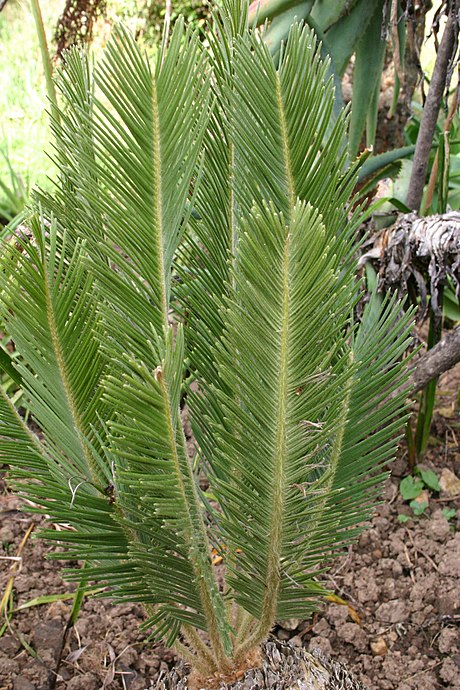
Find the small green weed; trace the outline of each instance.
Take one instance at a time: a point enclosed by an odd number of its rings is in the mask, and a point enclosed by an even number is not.
[[[456,509],[452,508],[444,508],[442,511],[443,516],[448,520],[451,520],[455,518],[457,513]]]
[[[438,493],[441,488],[437,476],[433,470],[417,467],[414,472],[414,475],[410,475],[406,477],[400,482],[399,489],[401,495],[404,501],[408,501],[414,517],[422,516],[428,506],[428,500],[425,499],[423,492],[427,492],[427,490]],[[411,519],[411,515],[401,514],[398,517],[398,522],[405,523]]]

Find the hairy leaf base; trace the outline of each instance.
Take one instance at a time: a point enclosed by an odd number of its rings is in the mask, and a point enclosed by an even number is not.
[[[158,685],[158,690],[216,690],[279,690],[366,690],[365,686],[359,681],[342,665],[316,650],[311,652],[274,639],[263,644],[260,649],[256,650],[259,655],[257,665],[250,666],[234,680],[228,680],[228,676],[216,674],[208,679],[194,674],[186,675],[183,669],[173,669],[170,674],[162,678]]]
[[[219,688],[223,685],[232,685],[243,677],[246,672],[251,669],[256,669],[260,667],[263,659],[261,648],[253,648],[246,656],[243,661],[239,661],[235,666],[228,671],[224,672],[217,671],[206,675],[201,674],[194,670],[188,677],[187,684],[190,690],[198,690],[202,688],[210,689]]]

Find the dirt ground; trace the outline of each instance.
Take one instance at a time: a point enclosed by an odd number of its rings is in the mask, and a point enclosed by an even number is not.
[[[453,402],[460,372],[444,378],[441,382],[430,447],[422,466],[433,470],[444,487],[440,492],[428,491],[424,497],[428,504],[423,514],[417,518],[399,491],[399,482],[408,473],[406,452],[402,449],[398,458],[391,466],[391,477],[386,484],[384,501],[376,511],[370,527],[353,547],[333,564],[328,583],[332,592],[347,604],[326,601],[310,621],[285,621],[274,632],[280,639],[321,650],[346,664],[370,690],[460,690],[460,419]],[[174,663],[173,655],[161,647],[152,645],[138,629],[143,617],[139,605],[112,605],[110,601],[86,598],[75,627],[67,626],[71,609],[71,600],[53,602],[15,612],[0,639],[0,690],[142,690],[154,686],[159,675]],[[30,525],[40,522],[40,518],[18,511],[18,500],[8,493],[0,478],[0,598],[14,573],[13,602],[18,607],[38,596],[69,592],[73,589],[61,578],[59,562],[45,559],[53,549],[31,536],[25,544],[20,561],[12,560]],[[401,514],[410,518],[401,523]]]

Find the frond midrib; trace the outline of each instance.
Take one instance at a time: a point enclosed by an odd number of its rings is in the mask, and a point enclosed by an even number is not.
[[[152,170],[154,178],[154,188],[152,191],[152,210],[155,223],[154,232],[159,269],[160,294],[162,315],[164,325],[167,326],[168,318],[168,309],[164,260],[164,232],[162,198],[162,159],[161,144],[160,117],[157,90],[156,77],[152,75],[152,147],[151,151],[152,157]]]
[[[64,354],[59,334],[52,296],[52,291],[48,271],[45,250],[43,247],[43,261],[42,265],[44,286],[46,314],[51,340],[51,344],[54,354],[60,377],[63,390],[74,427],[78,437],[78,443],[83,457],[86,463],[91,479],[97,484],[104,483],[104,478],[100,476],[100,471],[95,463],[89,448],[86,444],[82,442],[82,438],[87,436],[86,430],[77,405],[68,373]]]
[[[167,385],[160,366],[155,373],[155,377],[160,387],[166,413],[168,439],[177,481],[185,510],[188,530],[184,535],[189,550],[192,567],[198,583],[198,589],[212,649],[218,665],[224,665],[227,658],[225,641],[221,634],[219,615],[224,611],[217,583],[211,568],[210,548],[194,478],[188,458],[180,418],[174,425],[174,417]],[[192,496],[186,491],[188,486]]]
[[[269,633],[275,621],[278,599],[278,594],[281,582],[280,563],[283,547],[284,522],[286,489],[287,441],[287,422],[289,415],[289,365],[290,343],[290,273],[289,268],[290,260],[291,236],[286,227],[286,234],[283,251],[282,266],[282,285],[279,344],[278,385],[275,395],[276,410],[274,424],[273,473],[272,498],[270,510],[271,521],[268,544],[266,573],[264,585],[264,594],[259,622],[256,629],[241,646],[237,654],[259,644]]]
[[[309,527],[308,536],[302,548],[303,553],[307,553],[312,543],[314,543],[323,520],[324,512],[327,508],[332,495],[336,477],[339,470],[345,435],[346,427],[350,410],[350,405],[354,384],[356,383],[355,374],[353,370],[353,354],[350,350],[348,354],[348,360],[350,368],[353,372],[350,377],[346,380],[344,393],[342,402],[339,408],[336,424],[337,429],[331,451],[329,465],[325,476],[320,479],[321,488],[320,489],[322,495],[315,509],[314,519]]]
[[[281,81],[279,71],[276,71],[275,83],[276,85],[276,97],[279,115],[279,121],[281,133],[284,163],[286,174],[288,201],[289,215],[291,215],[296,202],[296,194],[294,177],[291,157],[289,136],[283,98]]]

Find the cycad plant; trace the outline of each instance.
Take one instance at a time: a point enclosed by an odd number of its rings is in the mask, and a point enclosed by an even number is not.
[[[85,578],[107,584],[109,596],[145,605],[146,627],[185,657],[202,678],[229,678],[257,662],[257,652],[277,619],[308,616],[322,593],[321,574],[326,560],[356,534],[370,513],[383,476],[382,465],[394,453],[404,400],[402,356],[408,344],[408,321],[395,301],[370,300],[357,327],[352,314],[361,291],[355,276],[356,229],[360,220],[359,205],[350,199],[359,164],[349,164],[346,146],[347,113],[333,120],[334,90],[310,30],[294,24],[277,68],[257,31],[248,28],[245,0],[216,10],[204,44],[179,21],[152,66],[126,31],[119,28],[94,72],[82,51],[71,50],[56,81],[62,109],[53,119],[59,175],[53,194],[38,194],[27,233],[4,246],[1,269],[2,316],[22,360],[17,365],[28,406],[41,432],[35,436],[1,389],[1,457],[11,465],[14,486],[56,522],[66,523],[71,529],[42,533],[66,548],[58,557],[86,562]],[[195,445],[191,454],[183,430],[183,400],[187,400]],[[211,561],[214,552],[224,556],[225,572],[217,572]],[[210,482],[205,492],[200,488],[199,476]]]

